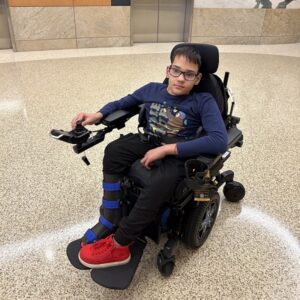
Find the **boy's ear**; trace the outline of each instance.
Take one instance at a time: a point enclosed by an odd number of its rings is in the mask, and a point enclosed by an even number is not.
[[[202,73],[199,73],[196,78],[197,78],[194,85],[198,85],[200,82],[202,77]]]
[[[169,71],[168,73],[169,67],[168,65],[166,68],[166,78],[169,78],[169,73],[168,75]]]

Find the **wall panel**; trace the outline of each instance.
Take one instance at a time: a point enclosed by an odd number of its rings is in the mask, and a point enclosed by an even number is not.
[[[73,0],[9,0],[7,4],[11,7],[47,7],[52,6],[50,7],[67,6],[73,6]]]

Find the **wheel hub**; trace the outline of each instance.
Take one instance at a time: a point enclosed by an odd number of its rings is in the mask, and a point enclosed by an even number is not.
[[[211,228],[214,220],[214,218],[213,216],[215,211],[215,207],[214,203],[209,206],[205,215],[205,217],[202,222],[200,231],[200,235],[203,235],[207,230],[207,229]]]

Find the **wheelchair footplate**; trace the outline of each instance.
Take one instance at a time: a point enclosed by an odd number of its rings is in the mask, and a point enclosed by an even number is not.
[[[89,269],[89,268],[81,264],[81,263],[79,260],[78,255],[81,248],[81,243],[82,239],[77,239],[79,240],[75,240],[68,244],[66,251],[67,255],[68,258],[71,264],[76,268],[81,270],[85,270]]]
[[[91,275],[92,279],[98,284],[104,287],[111,289],[115,289],[120,290],[127,289],[132,281],[144,251],[147,241],[144,239],[139,238],[130,246],[131,258],[130,262],[124,265],[113,267],[98,269],[91,269]]]

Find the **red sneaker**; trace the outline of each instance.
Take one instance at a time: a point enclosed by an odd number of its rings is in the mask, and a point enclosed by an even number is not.
[[[91,268],[103,268],[121,265],[128,263],[131,259],[131,255],[128,246],[117,246],[113,239],[113,234],[103,239],[102,239],[91,244],[84,245],[81,249],[78,256],[81,263],[85,266]]]

